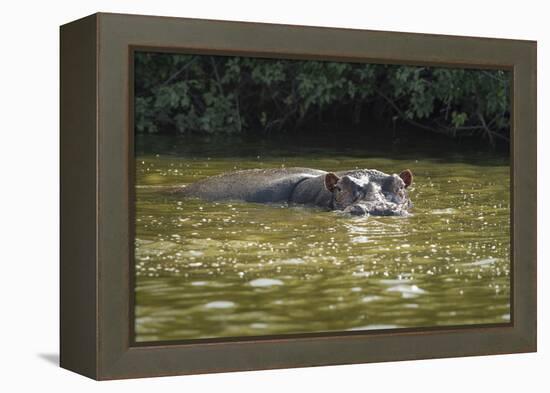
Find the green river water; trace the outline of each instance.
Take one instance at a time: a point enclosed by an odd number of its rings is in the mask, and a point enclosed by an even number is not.
[[[230,141],[210,143],[157,137],[138,139],[136,154],[136,239],[135,338],[137,342],[359,330],[506,323],[510,321],[510,239],[509,162],[506,157],[473,151],[444,153],[439,148],[406,151],[396,148],[372,150],[359,143],[336,147],[331,145],[313,146],[303,141],[285,147],[285,143]],[[415,174],[415,182],[409,193],[414,204],[411,217],[353,217],[308,207],[227,202],[214,203],[166,196],[163,187],[188,184],[204,177],[238,169],[283,167],[299,166],[334,171],[359,168],[374,168],[393,174],[409,167]]]

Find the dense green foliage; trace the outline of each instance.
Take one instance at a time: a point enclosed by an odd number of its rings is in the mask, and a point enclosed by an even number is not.
[[[216,56],[149,53],[137,53],[135,65],[135,124],[137,133],[202,133],[211,134],[278,133],[339,127],[359,130],[374,119],[386,119],[389,123],[404,122],[435,132],[455,136],[479,135],[494,145],[497,140],[507,141],[509,133],[509,75],[506,71],[417,66],[389,65]]]

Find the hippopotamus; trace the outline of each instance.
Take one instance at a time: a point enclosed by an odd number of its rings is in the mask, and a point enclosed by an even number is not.
[[[411,186],[413,179],[412,172],[408,169],[402,171],[398,174],[388,174],[372,169],[362,169],[334,172],[305,168],[279,168],[277,169],[254,169],[229,172],[206,178],[192,184],[178,188],[175,192],[186,197],[194,197],[209,201],[235,200],[258,203],[283,203],[314,206],[327,210],[343,211],[352,215],[375,215],[382,216],[397,215],[406,216],[413,203],[409,199],[407,188]]]

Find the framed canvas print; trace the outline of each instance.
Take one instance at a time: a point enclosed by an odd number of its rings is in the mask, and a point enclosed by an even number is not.
[[[61,366],[96,379],[109,379],[536,351],[536,42],[525,41],[203,20],[99,13],[61,26]]]

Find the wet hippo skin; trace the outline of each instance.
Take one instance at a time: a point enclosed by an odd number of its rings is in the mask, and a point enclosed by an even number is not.
[[[406,215],[412,206],[407,190],[413,180],[412,172],[407,169],[398,174],[388,174],[372,169],[363,169],[337,172],[335,173],[306,168],[283,168],[279,169],[255,169],[229,172],[207,178],[176,190],[176,194],[188,197],[195,197],[209,201],[236,200],[258,203],[278,203],[282,202],[320,207],[327,210],[339,210],[355,215]]]

